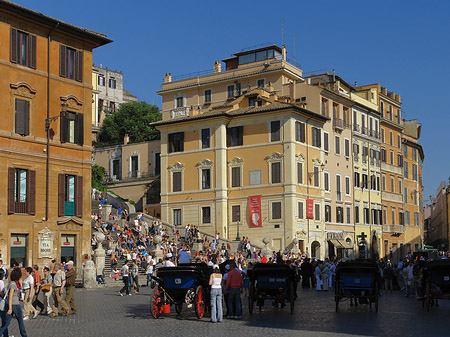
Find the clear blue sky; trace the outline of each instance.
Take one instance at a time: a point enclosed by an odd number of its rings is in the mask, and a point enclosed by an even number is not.
[[[114,42],[94,50],[94,63],[124,71],[125,88],[142,100],[161,106],[161,99],[156,93],[166,71],[178,75],[212,68],[214,60],[221,60],[242,49],[268,42],[281,45],[281,21],[284,21],[284,39],[290,59],[295,55],[304,72],[322,69],[336,69],[336,73],[352,84],[357,81],[359,85],[378,83],[401,95],[406,119],[417,119],[423,124],[421,139],[425,152],[424,175],[424,199],[435,192],[441,180],[447,180],[450,175],[450,111],[448,101],[450,90],[450,43],[450,1],[338,1],[334,0],[296,1],[153,1],[144,0],[124,1],[111,0],[107,1],[15,0],[19,4],[67,22],[106,34]],[[294,33],[296,37],[294,54]]]

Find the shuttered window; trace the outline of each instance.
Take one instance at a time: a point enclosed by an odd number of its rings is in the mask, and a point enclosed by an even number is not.
[[[241,185],[240,181],[241,169],[240,167],[232,167],[231,172],[232,177],[231,178],[231,187],[240,187]]]
[[[36,36],[31,34],[26,33],[13,28],[11,28],[10,51],[10,58],[11,62],[32,68],[36,70]]]
[[[174,133],[168,134],[168,151],[169,153],[178,152],[183,152],[184,150],[184,132],[176,132],[178,133]]]
[[[25,214],[35,215],[36,205],[36,171],[10,167],[8,170],[8,214],[20,213]]]
[[[296,122],[296,141],[300,142],[305,143],[306,138],[305,135],[305,124],[301,122]]]
[[[313,127],[312,130],[312,145],[319,148],[321,147],[321,129]]]
[[[324,132],[324,151],[329,152],[329,134],[326,132]]]
[[[345,139],[344,141],[345,147],[344,149],[345,153],[344,152],[345,156],[345,157],[349,157],[350,155],[350,148],[349,150],[350,145],[350,141],[349,139]]]
[[[211,170],[209,169],[202,169],[201,173],[202,175],[201,180],[202,178],[202,189],[210,189],[211,187]]]
[[[80,113],[68,112],[61,112],[60,116],[61,130],[61,134],[60,139],[62,143],[66,142],[80,145],[84,145],[84,115]]]
[[[30,102],[26,100],[19,99],[15,99],[15,133],[19,134],[24,136],[29,135],[30,104]]]
[[[227,147],[238,146],[243,145],[243,126],[239,126],[237,127],[228,128],[227,130]]]
[[[299,184],[303,184],[303,163],[299,162],[297,164],[297,183]]]
[[[240,205],[235,205],[233,206],[232,207],[232,222],[240,222],[241,218],[240,217]]]
[[[209,207],[202,207],[202,223],[205,224],[210,224],[211,222],[211,208]]]
[[[277,220],[282,218],[281,215],[281,202],[275,202],[273,203],[272,204],[272,219]]]
[[[60,44],[60,76],[70,79],[73,79],[77,81],[82,82],[83,78],[83,51],[76,50],[71,48]]]
[[[173,183],[172,181],[173,188],[172,192],[177,192],[182,190],[182,183],[181,185],[182,179],[182,172],[173,172],[172,175]]]
[[[299,219],[303,219],[304,217],[304,207],[303,202],[298,202],[298,217]]]
[[[175,226],[180,225],[181,225],[182,216],[181,209],[174,209],[173,212],[173,222]]]
[[[270,125],[271,129],[271,142],[280,141],[281,136],[280,133],[280,121],[272,121]]]
[[[277,183],[281,183],[281,163],[279,162],[274,162],[276,163],[271,163],[271,183],[273,184]]]
[[[58,217],[69,216],[76,216],[81,218],[83,215],[83,177],[81,176],[68,175],[64,174],[58,174]]]

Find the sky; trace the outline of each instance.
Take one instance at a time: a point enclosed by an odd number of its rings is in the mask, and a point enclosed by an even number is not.
[[[418,119],[422,126],[421,142],[425,153],[423,181],[425,202],[435,192],[440,182],[450,177],[450,109],[448,105],[450,65],[450,19],[450,1],[441,0],[419,1],[415,0],[341,1],[332,0],[260,1],[156,1],[142,0],[124,1],[112,0],[78,1],[44,0],[15,0],[16,3],[69,23],[105,34],[115,42],[94,50],[93,60],[96,65],[124,71],[124,87],[141,100],[161,107],[161,98],[158,94],[165,72],[170,72],[173,76],[212,69],[214,61],[224,59],[241,50],[266,43],[285,44],[290,58],[300,64],[304,72],[335,68],[336,73],[349,83],[361,85],[377,83],[401,95],[404,119]]]

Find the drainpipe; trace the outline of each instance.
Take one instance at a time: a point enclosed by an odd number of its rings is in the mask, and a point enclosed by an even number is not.
[[[313,117],[308,117],[305,124],[305,128],[306,148],[306,163],[307,163],[306,167],[307,175],[306,174],[307,182],[307,199],[309,199],[309,185],[310,183],[308,182],[309,178],[309,155],[308,136],[308,124],[309,120]],[[311,248],[310,243],[310,220],[308,216],[307,217],[307,232],[308,238],[307,242],[308,248]],[[312,256],[312,248],[309,254],[311,258]]]
[[[47,104],[46,129],[46,192],[45,217],[45,221],[48,221],[49,197],[49,162],[50,156],[49,152],[50,146],[50,122],[51,124],[50,117],[50,51],[51,35],[55,29],[59,26],[58,22],[53,29],[49,32],[47,38],[48,42],[47,55]]]

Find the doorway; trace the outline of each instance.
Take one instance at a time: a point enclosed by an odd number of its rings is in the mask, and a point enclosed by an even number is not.
[[[60,262],[62,263],[66,263],[69,261],[73,261],[75,265],[76,264],[75,257],[75,235],[61,235],[61,255]]]
[[[311,257],[320,260],[320,243],[317,241],[313,241],[311,245]]]

